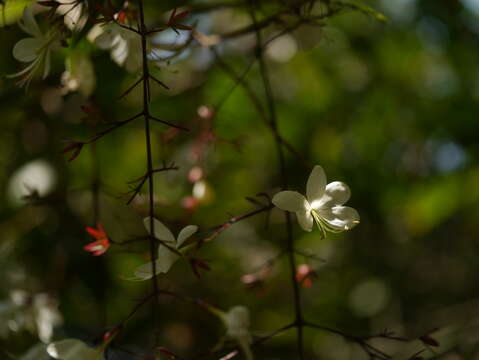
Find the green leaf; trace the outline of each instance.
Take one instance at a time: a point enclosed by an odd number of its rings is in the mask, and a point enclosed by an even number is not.
[[[5,25],[9,25],[14,23],[22,17],[23,11],[25,7],[31,4],[33,0],[2,0],[0,3],[0,27],[4,27]]]

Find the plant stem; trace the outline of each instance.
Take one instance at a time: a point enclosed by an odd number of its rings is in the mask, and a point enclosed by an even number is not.
[[[141,38],[142,51],[143,87],[143,113],[145,124],[146,147],[147,157],[147,172],[149,187],[149,225],[151,237],[150,238],[150,254],[152,265],[152,284],[154,301],[153,304],[152,313],[154,332],[155,336],[154,337],[156,343],[158,334],[157,329],[157,309],[159,304],[158,297],[158,287],[156,269],[156,261],[157,255],[155,238],[154,219],[154,202],[153,165],[151,143],[150,115],[149,102],[150,95],[149,82],[149,71],[147,55],[147,35],[148,31],[145,24],[144,13],[143,0],[138,0],[139,10],[139,30]]]

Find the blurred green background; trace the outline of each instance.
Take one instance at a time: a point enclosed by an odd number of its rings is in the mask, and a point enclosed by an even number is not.
[[[477,278],[479,271],[479,176],[478,157],[479,41],[479,1],[387,0],[365,2],[390,18],[387,24],[352,10],[322,21],[322,27],[304,26],[271,42],[265,54],[273,85],[281,133],[303,157],[302,161],[287,151],[287,166],[291,189],[302,191],[313,165],[323,165],[329,180],[346,181],[353,193],[348,204],[359,211],[362,223],[351,231],[321,240],[318,231],[306,233],[294,225],[296,249],[315,256],[297,256],[298,263],[307,263],[318,272],[312,287],[302,289],[305,315],[314,322],[364,336],[387,328],[412,339],[438,327],[441,359],[479,359],[479,312]],[[123,319],[150,287],[150,282],[134,283],[123,280],[148,258],[148,244],[113,245],[103,257],[92,257],[81,248],[92,240],[84,230],[99,218],[114,241],[124,241],[137,234],[148,207],[144,195],[126,207],[128,182],[144,174],[146,166],[143,124],[140,120],[100,140],[95,148],[89,146],[71,163],[61,153],[63,139],[86,140],[93,130],[83,122],[82,104],[93,107],[103,121],[119,121],[140,111],[142,99],[140,88],[121,101],[116,98],[138,78],[113,63],[107,51],[96,50],[87,40],[78,40],[76,44],[55,54],[52,74],[44,81],[35,81],[27,92],[14,86],[13,79],[0,79],[0,274],[0,352],[2,359],[17,358],[39,341],[35,323],[43,301],[60,311],[64,323],[55,327],[54,338],[75,337],[91,340]],[[275,194],[281,183],[273,138],[241,85],[230,91],[235,82],[218,65],[211,51],[196,44],[169,63],[154,66],[155,75],[171,87],[169,92],[153,85],[152,112],[162,119],[190,127],[191,133],[177,133],[154,123],[154,157],[156,166],[174,161],[180,170],[155,175],[156,214],[176,233],[186,224],[198,224],[204,237],[210,228],[257,207],[244,199],[259,193]],[[197,253],[213,268],[197,281],[186,261],[180,262],[160,282],[162,287],[205,300],[224,309],[243,303],[251,309],[253,335],[263,335],[293,320],[293,300],[286,257],[278,257],[260,290],[251,290],[240,280],[285,249],[285,231],[280,212],[275,209],[268,218],[265,213],[234,225]],[[218,320],[192,304],[164,297],[160,310],[160,344],[186,357],[209,350],[225,332]],[[89,99],[78,93],[63,94],[60,85],[65,56],[73,48],[88,53],[94,65],[97,87]],[[360,348],[328,333],[306,330],[307,359],[364,359]],[[204,34],[224,33],[248,23],[248,12],[240,8],[190,15]],[[150,306],[146,306],[128,325],[117,340],[118,346],[140,352],[151,340]],[[240,75],[251,63],[254,36],[245,36],[216,45],[223,60]],[[295,359],[295,334],[292,330],[255,349],[258,359]],[[3,54],[0,60],[1,74],[15,73],[21,68],[10,53],[15,43],[26,35],[14,24],[0,29]],[[379,345],[400,358],[410,356],[422,344],[385,341]],[[257,96],[265,100],[256,63],[245,78]],[[149,23],[175,5],[149,1],[147,14]],[[100,177],[99,215],[94,212],[92,186]],[[213,120],[207,120],[197,114],[202,105],[217,109]],[[36,188],[42,196],[28,205],[23,197]],[[201,169],[204,178],[192,182],[192,168]],[[266,38],[279,32],[281,25],[265,29]],[[117,358],[134,358],[124,351]]]

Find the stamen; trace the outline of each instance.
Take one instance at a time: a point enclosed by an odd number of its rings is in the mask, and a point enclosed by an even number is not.
[[[323,221],[321,219],[315,210],[311,210],[311,213],[315,222],[317,225],[321,235],[321,239],[325,239],[326,237],[326,230],[324,227]]]

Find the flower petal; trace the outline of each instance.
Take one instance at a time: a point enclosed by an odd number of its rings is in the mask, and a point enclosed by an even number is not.
[[[96,239],[101,239],[105,238],[105,234],[99,229],[97,229],[90,227],[86,227],[86,231],[93,237]]]
[[[320,201],[316,204],[312,204],[312,208],[318,209],[324,207],[328,208],[342,205],[348,201],[351,195],[350,187],[344,183],[339,181],[335,181],[328,184],[326,187],[325,193]]]
[[[33,38],[26,38],[21,40],[16,43],[13,49],[13,56],[18,60],[24,62],[30,62],[35,60],[39,56],[38,52],[42,46],[42,42],[37,39]]]
[[[59,0],[63,5],[58,6],[57,13],[64,16],[64,20],[65,24],[70,30],[79,31],[84,27],[88,18],[86,14],[84,14],[83,3],[69,0]]]
[[[150,260],[150,262],[143,264],[136,268],[134,272],[136,278],[132,278],[128,280],[134,280],[141,281],[150,279],[153,275],[152,268],[152,263]],[[156,272],[158,275],[159,271],[159,264],[158,260],[156,260],[155,267]]]
[[[274,195],[272,201],[274,205],[283,210],[294,212],[305,211],[309,209],[309,205],[305,197],[301,194],[297,192],[293,191],[283,191]]]
[[[194,225],[189,225],[187,226],[181,230],[178,236],[177,243],[177,248],[179,248],[183,243],[186,240],[196,232],[197,232],[198,228],[198,226]]]
[[[319,217],[325,222],[328,230],[334,232],[338,232],[351,229],[359,223],[360,217],[358,213],[354,208],[343,206],[333,206],[335,207],[318,210]]]
[[[48,345],[47,349],[47,353],[52,357],[56,359],[67,360],[81,359],[90,360],[100,360],[102,357],[102,352],[97,349],[91,348],[81,341],[76,339],[67,339],[61,341],[55,342]]]
[[[112,46],[110,55],[114,62],[115,61],[119,66],[123,66],[128,56],[129,52],[129,46],[128,42],[124,39],[122,37],[118,36],[116,43]]]
[[[168,243],[175,244],[176,242],[174,237],[170,230],[160,221],[158,219],[154,218],[154,235],[157,239],[168,242]],[[151,235],[150,222],[150,217],[146,217],[144,220],[144,225],[147,230]]]
[[[34,37],[38,37],[38,38],[42,37],[42,34],[40,29],[35,19],[32,11],[30,6],[26,6],[24,10],[22,18],[19,22],[19,24],[22,29],[22,30],[31,35]]]
[[[296,213],[297,219],[299,224],[303,230],[310,232],[312,230],[313,224],[313,217],[311,213],[311,211],[299,211],[297,212]]]
[[[326,184],[326,176],[324,171],[322,167],[317,164],[313,169],[308,179],[306,193],[308,201],[312,203],[319,200],[323,195],[325,190]]]
[[[107,237],[102,239],[98,240],[88,244],[83,247],[84,250],[93,253],[93,256],[98,256],[102,255],[107,251],[110,246],[110,243]]]
[[[86,251],[92,251],[90,252],[97,251],[103,249],[103,246],[101,242],[100,241],[97,241],[90,243],[84,246],[83,249]]]
[[[101,49],[104,50],[110,49],[118,40],[119,37],[117,25],[115,24],[102,25],[96,24],[90,31],[87,37],[88,39]]]
[[[169,249],[165,246],[160,244],[158,252],[158,257],[157,261],[158,263],[157,268],[157,272],[162,273],[167,273],[175,262],[180,258],[180,256]]]

